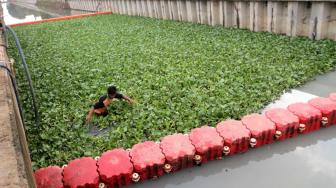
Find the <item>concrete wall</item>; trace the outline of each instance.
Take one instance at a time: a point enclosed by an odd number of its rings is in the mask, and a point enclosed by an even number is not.
[[[94,11],[113,11],[114,13],[148,17],[163,19],[167,19],[213,25],[220,25],[227,27],[245,28],[254,31],[265,31],[292,36],[306,36],[315,39],[322,39],[327,38],[336,40],[336,0],[311,0],[313,1],[297,0],[290,1],[282,0],[275,0],[271,1],[263,0],[178,0],[68,0],[70,8],[74,9]]]
[[[112,10],[112,6],[116,6],[117,5],[112,5],[112,0],[69,0],[67,1],[71,9],[77,10],[94,11],[110,11]]]
[[[33,172],[29,152],[22,120],[20,116],[16,99],[9,74],[4,68],[0,68],[0,160],[0,188],[32,188],[36,187],[33,176]],[[7,53],[6,44],[4,39],[3,30],[0,30],[0,64],[12,69],[13,64],[9,61]],[[0,7],[0,15],[2,16],[2,7]],[[1,18],[1,23],[3,23],[3,16]]]
[[[69,0],[34,0],[37,2],[34,4],[41,6],[48,6],[58,8],[70,8],[67,1]],[[18,1],[23,1],[21,0],[15,0]],[[24,4],[25,3],[27,2],[24,0]],[[14,0],[10,0],[12,1]],[[32,0],[28,0],[30,1]]]
[[[37,3],[38,0],[6,0],[9,2],[23,2],[31,4],[33,4]]]

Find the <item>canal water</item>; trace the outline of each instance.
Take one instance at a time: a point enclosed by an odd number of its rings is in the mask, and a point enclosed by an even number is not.
[[[129,186],[135,188],[214,188],[223,187],[234,188],[238,187],[259,188],[269,187],[276,188],[292,187],[301,188],[314,188],[318,187],[329,188],[336,188],[336,125],[332,127],[305,135],[251,150],[246,153],[237,155],[220,160],[210,162],[200,167],[195,167],[162,177],[157,180],[148,181]],[[315,80],[308,83],[301,87],[284,94],[280,99],[269,105],[266,109],[272,107],[285,107],[287,104],[299,101],[306,101],[315,96],[326,96],[331,92],[336,92],[336,72],[332,72],[327,74],[319,76]],[[5,15],[4,19],[7,24],[11,24],[37,20],[67,15],[71,15],[85,13],[83,12],[59,9],[53,10],[32,5],[18,5],[7,3],[2,3],[3,10]]]
[[[51,7],[38,6],[32,3],[25,3],[19,2],[21,3],[15,2],[17,3],[2,2],[1,5],[3,9],[4,19],[5,23],[8,25],[27,22],[34,21],[51,18],[65,16],[83,14],[87,13],[91,13],[92,12],[84,11],[74,10]]]

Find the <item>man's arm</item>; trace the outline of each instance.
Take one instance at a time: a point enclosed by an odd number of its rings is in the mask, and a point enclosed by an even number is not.
[[[94,110],[96,109],[103,108],[104,106],[104,102],[103,102],[107,97],[107,95],[103,95],[105,96],[101,96],[99,99],[99,101],[94,104],[90,109],[87,116],[86,117],[86,122],[87,124],[91,122],[93,114],[94,114]]]
[[[94,110],[94,107],[92,107],[89,112],[87,116],[86,117],[86,123],[89,124],[91,122]]]
[[[133,100],[129,97],[125,95],[124,94],[122,98],[127,101],[128,101],[129,104],[134,104],[135,103],[134,100]]]
[[[129,97],[125,95],[118,93],[117,93],[115,97],[115,98],[120,99],[124,99],[125,100],[130,104],[132,104],[136,102]]]

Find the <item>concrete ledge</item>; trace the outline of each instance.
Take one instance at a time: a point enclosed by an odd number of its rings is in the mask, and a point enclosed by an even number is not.
[[[0,134],[0,156],[1,160],[0,165],[0,187],[28,187],[25,170],[24,162],[22,153],[22,149],[18,137],[18,130],[17,130],[13,106],[11,89],[9,85],[11,82],[7,73],[3,68],[0,71]],[[10,66],[3,61],[5,50],[1,49],[0,50],[1,57],[0,62],[6,65],[4,66]]]
[[[0,70],[0,160],[0,187],[13,188],[17,188],[36,187],[33,176],[33,172],[24,129],[21,118],[19,114],[18,107],[10,78],[8,72],[2,68]],[[6,45],[2,29],[0,32],[0,63],[5,66],[11,68],[12,66],[7,56]],[[2,7],[0,7],[0,15],[2,15]],[[4,23],[2,19],[0,23]]]

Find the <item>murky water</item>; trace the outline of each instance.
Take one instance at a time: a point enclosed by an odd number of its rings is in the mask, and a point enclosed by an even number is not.
[[[134,185],[129,187],[145,188],[156,188],[160,187],[169,188],[192,188],[209,188],[228,187],[232,188],[239,187],[270,187],[274,188],[295,187],[314,188],[319,187],[328,188],[332,188],[336,187],[336,152],[335,148],[336,144],[336,126],[327,129],[323,129],[314,133],[276,143],[260,148],[251,150],[246,153],[237,155],[220,160],[210,162],[200,167],[194,167],[189,169],[185,169],[179,172],[161,177],[157,180],[153,180]]]
[[[236,155],[220,160],[210,162],[200,167],[195,167],[183,170],[174,174],[166,175],[157,180],[152,181],[148,181],[130,186],[136,188],[200,188],[231,187],[229,188],[242,187],[270,187],[274,188],[295,187],[313,188],[314,187],[332,188],[336,187],[336,125],[327,129],[322,129],[316,132],[269,145],[257,149],[253,149],[243,154]],[[310,82],[297,90],[286,94],[279,100],[268,107],[284,107],[288,104],[298,101],[306,101],[315,95],[322,96],[326,96],[331,92],[336,92],[336,72],[317,77],[315,81]],[[8,3],[2,3],[6,23],[11,24],[44,19],[54,17],[69,15],[80,14],[85,12],[58,9],[60,10],[43,9],[40,7],[31,7],[29,8]]]
[[[11,24],[27,22],[32,21],[40,20],[43,18],[49,18],[53,17],[51,15],[36,11],[19,6],[9,3],[2,3],[2,5],[4,16],[5,23],[9,25]]]
[[[21,23],[40,20],[45,19],[56,17],[66,16],[71,15],[76,15],[80,14],[89,13],[90,12],[84,11],[72,10],[68,9],[56,8],[45,7],[37,6],[33,4],[29,3],[13,4],[15,3],[1,3],[3,10],[5,23],[9,25],[12,24]]]

